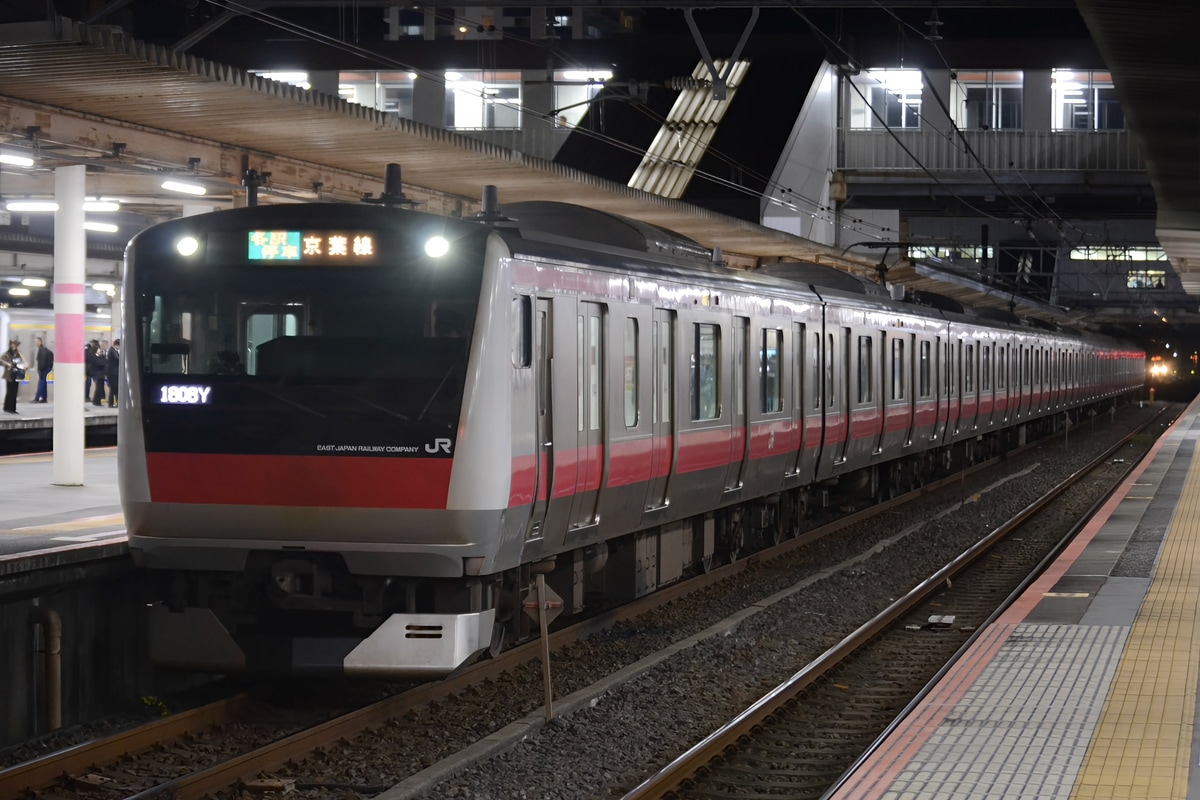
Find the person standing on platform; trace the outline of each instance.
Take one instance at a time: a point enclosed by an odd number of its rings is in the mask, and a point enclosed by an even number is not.
[[[87,370],[89,377],[95,385],[92,398],[92,405],[99,407],[103,405],[105,394],[105,372],[107,361],[106,353],[107,349],[107,340],[101,340],[89,354]]]
[[[83,363],[85,372],[85,403],[91,402],[92,397],[93,370],[92,367],[94,353],[99,347],[99,341],[94,339],[88,342],[85,346]]]
[[[5,394],[3,402],[3,409],[5,413],[17,414],[16,406],[17,394],[20,380],[24,378],[25,362],[19,350],[19,339],[11,339],[7,350],[0,357],[0,365],[3,369],[3,379],[5,383]]]
[[[54,354],[52,350],[44,345],[42,337],[36,337],[35,365],[38,372],[38,382],[33,403],[48,403],[48,388],[47,379],[48,375],[53,368]]]
[[[104,377],[108,385],[108,405],[115,408],[117,404],[120,364],[120,339],[114,339],[106,354],[106,361]]]

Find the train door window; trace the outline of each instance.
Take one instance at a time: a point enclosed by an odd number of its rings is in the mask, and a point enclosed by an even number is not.
[[[891,400],[905,400],[905,389],[907,382],[905,352],[905,341],[900,338],[893,338],[891,344]]]
[[[586,352],[585,319],[584,315],[578,315],[577,320],[577,345],[576,349],[577,381],[577,431],[582,432],[585,428],[586,389],[587,369]]]
[[[692,416],[694,420],[717,419],[720,415],[718,393],[720,376],[719,372],[720,330],[718,325],[696,323],[694,327],[694,341],[691,365],[691,400]]]
[[[872,402],[873,396],[873,377],[874,373],[873,346],[873,338],[869,336],[858,336],[858,389],[857,396],[859,404]]]
[[[983,344],[980,349],[980,390],[985,393],[991,390],[991,347]]]
[[[827,348],[825,362],[825,375],[826,387],[827,407],[833,408],[836,396],[835,391],[835,375],[834,354],[836,353],[835,342],[835,338],[833,334],[828,334]]]
[[[539,366],[538,375],[539,410],[543,416],[550,407],[550,387],[549,372],[547,368],[549,356],[548,343],[548,316],[546,308],[548,301],[540,300],[537,315],[538,319],[536,349]]]
[[[511,310],[512,318],[512,362],[514,367],[521,368],[530,368],[532,361],[532,299],[527,296],[513,297]]]
[[[996,355],[997,359],[996,380],[996,385],[998,390],[1005,390],[1008,385],[1008,345],[997,348]]]
[[[655,358],[658,373],[657,390],[657,396],[655,406],[655,422],[669,423],[672,418],[673,343],[671,321],[661,320],[656,323],[658,328],[657,347]]]
[[[811,372],[811,389],[814,409],[819,409],[822,395],[820,386],[821,370],[821,334],[814,332],[812,336],[812,349],[810,354]]]
[[[745,414],[745,407],[747,355],[749,322],[747,318],[739,317],[734,319],[733,334],[733,373],[732,377],[733,389],[733,399],[735,419],[743,419]]]
[[[635,428],[638,424],[638,385],[639,381],[638,340],[638,321],[634,318],[627,318],[625,322],[623,371],[624,375],[624,412],[625,424],[627,428]]]
[[[602,363],[600,350],[601,340],[601,320],[598,314],[588,316],[588,393],[589,407],[588,424],[589,430],[595,431],[600,429],[601,415],[601,367]]]
[[[964,394],[972,394],[975,389],[974,373],[975,371],[975,349],[973,344],[965,344],[963,388]]]
[[[919,396],[925,398],[931,396],[931,343],[923,340],[920,344],[919,373]]]
[[[783,397],[784,377],[781,366],[784,362],[782,329],[764,329],[762,345],[760,352],[760,366],[762,405],[761,412],[770,413],[782,411],[784,407]]]

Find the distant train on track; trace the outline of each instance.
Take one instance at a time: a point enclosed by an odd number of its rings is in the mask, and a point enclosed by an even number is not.
[[[708,249],[671,232],[586,208],[554,203],[521,203],[462,220],[391,207],[323,204],[256,207],[195,216],[154,226],[135,237],[127,252],[119,458],[122,502],[135,560],[160,575],[161,602],[149,610],[153,656],[161,664],[203,670],[431,676],[448,673],[481,652],[530,633],[521,602],[538,572],[563,597],[566,614],[646,593],[759,542],[789,536],[812,508],[870,503],[1061,426],[1065,419],[1139,390],[1145,377],[1144,353],[1120,343],[1029,326],[1013,318],[943,310],[891,299],[882,288],[844,273],[795,263],[772,274],[727,270]]]

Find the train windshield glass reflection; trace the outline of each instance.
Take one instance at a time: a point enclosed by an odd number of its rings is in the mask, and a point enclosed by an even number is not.
[[[141,254],[135,271],[140,367],[147,396],[156,400],[164,385],[212,385],[213,391],[204,408],[261,412],[280,424],[327,425],[331,419],[353,419],[365,426],[457,423],[466,373],[466,358],[482,280],[485,230],[456,239],[452,254],[435,260],[423,254],[424,236],[404,237],[412,243],[392,246],[386,252],[407,254],[407,258],[384,258],[372,240],[373,265],[350,270],[328,261],[331,236],[320,241],[324,261],[309,266],[304,263],[305,231],[263,231],[257,245],[242,231],[242,252],[221,263],[210,258],[201,270],[183,258],[163,256],[151,263]],[[346,244],[353,258],[355,234],[350,230]],[[299,247],[299,264],[293,258],[292,246]],[[256,436],[246,426],[239,435]]]

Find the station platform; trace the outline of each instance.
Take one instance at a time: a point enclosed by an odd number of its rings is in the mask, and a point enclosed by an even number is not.
[[[24,431],[47,430],[53,427],[54,402],[42,403],[27,402],[18,394],[17,414],[0,413],[0,436],[6,436]],[[116,426],[117,409],[104,405],[98,406],[85,402],[81,399],[78,405],[79,412],[84,415],[85,426]]]
[[[972,800],[988,798],[1090,799],[1097,798],[1200,798],[1199,744],[1196,737],[1197,685],[1200,674],[1200,470],[1195,443],[1200,435],[1200,401],[1197,397],[1055,563],[992,624],[983,629],[960,660],[829,797],[841,800]]]
[[[33,556],[39,566],[47,563],[46,554],[54,553],[53,564],[106,557],[126,549],[126,533],[118,497],[116,448],[87,449],[84,454],[84,484],[80,486],[54,486],[53,455],[49,452],[0,457],[0,567],[0,577],[31,566]]]

